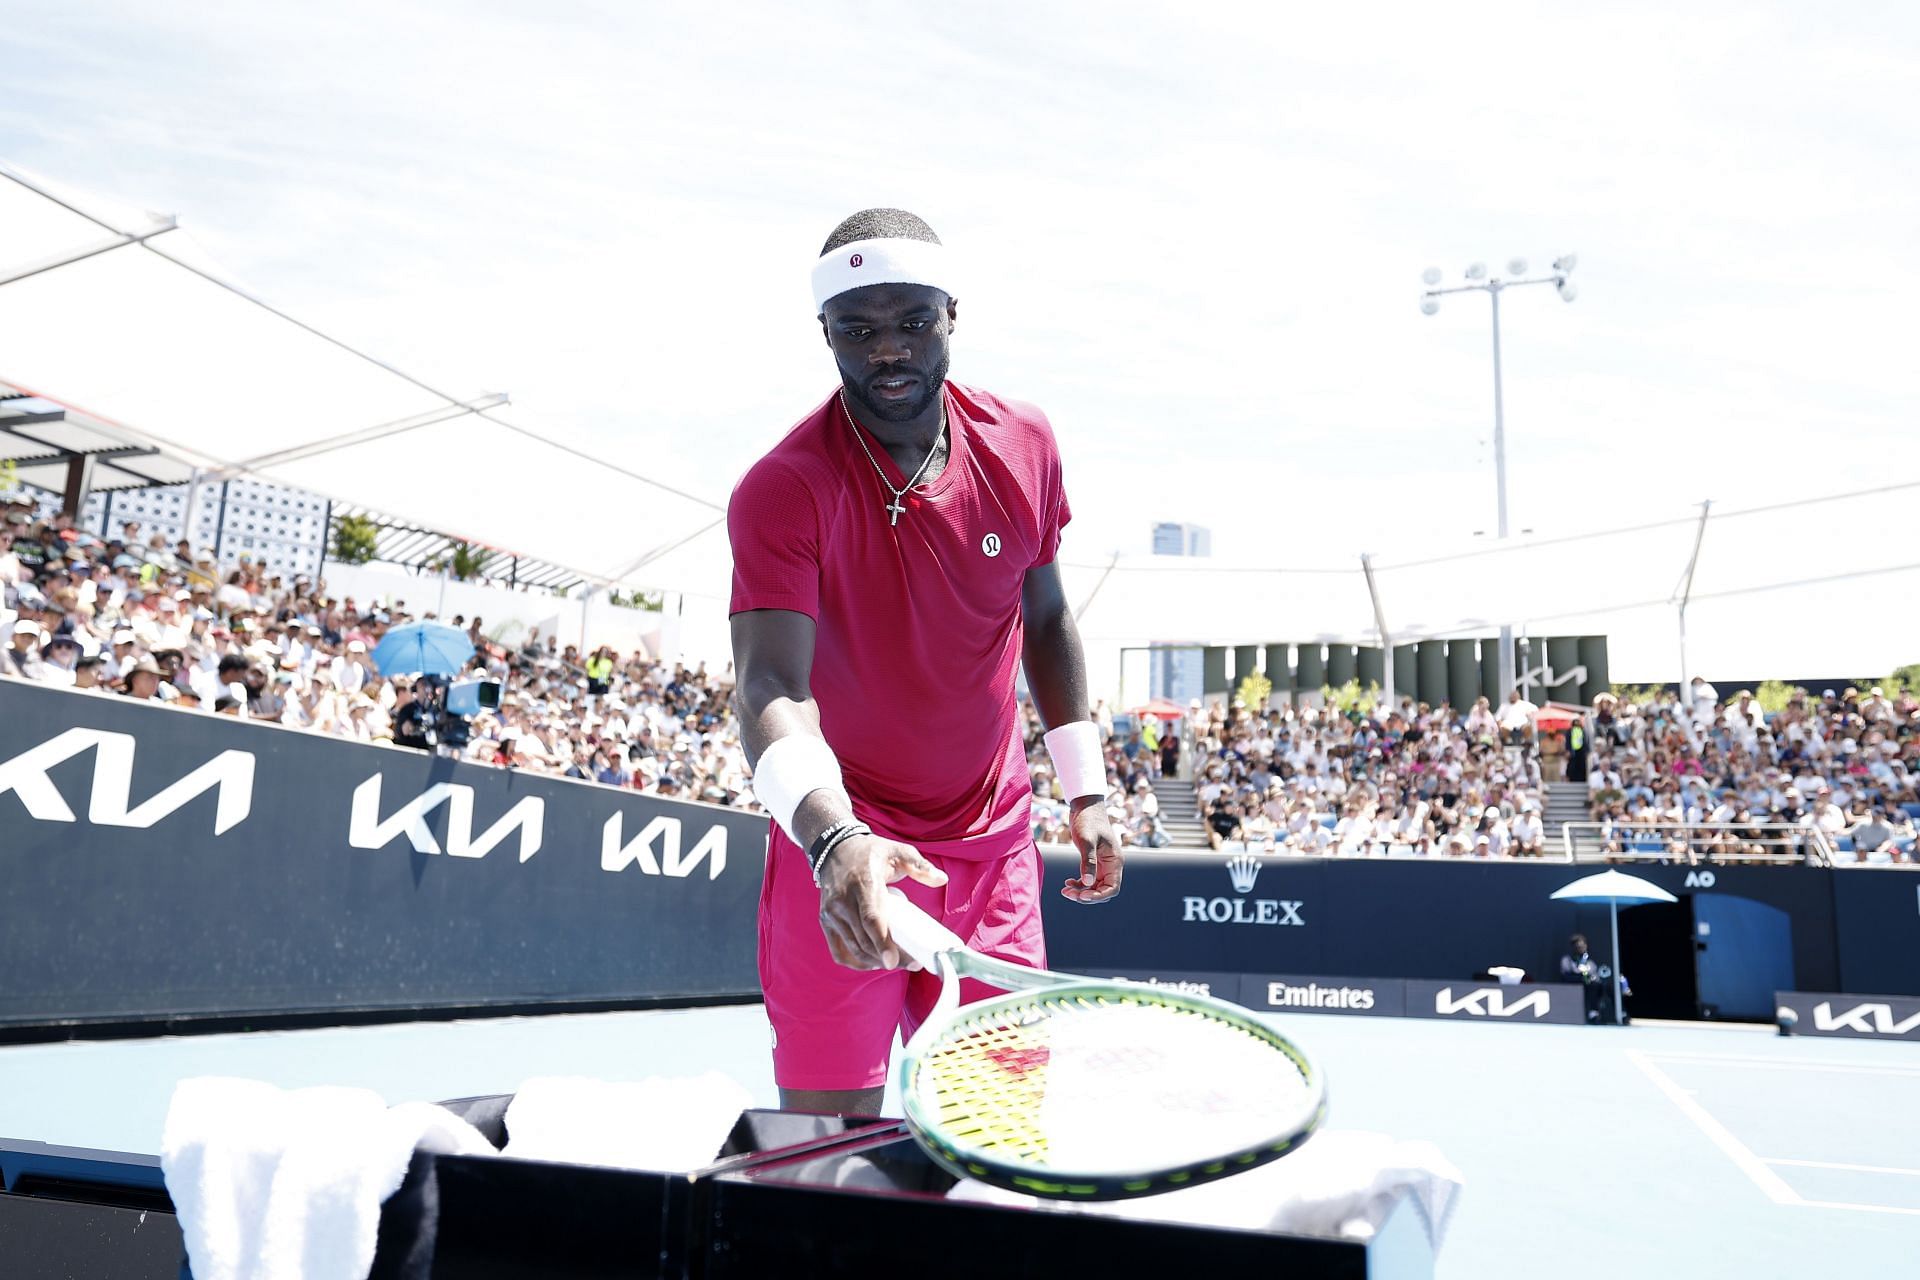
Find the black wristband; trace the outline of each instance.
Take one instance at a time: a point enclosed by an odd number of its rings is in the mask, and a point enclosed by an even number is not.
[[[831,825],[818,836],[808,849],[807,855],[813,880],[818,887],[820,871],[826,860],[840,843],[857,835],[872,834],[869,827],[855,819],[848,819]]]

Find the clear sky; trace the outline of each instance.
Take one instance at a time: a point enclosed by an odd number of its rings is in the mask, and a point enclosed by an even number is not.
[[[1270,563],[1347,563],[1363,547],[1392,554],[1494,525],[1488,306],[1477,294],[1419,314],[1420,270],[1579,252],[1577,303],[1534,288],[1504,301],[1513,527],[1560,533],[1637,517],[1920,477],[1908,437],[1920,408],[1920,16],[1911,4],[1723,4],[1290,6],[436,3],[177,5],[9,0],[1,27],[0,158],[177,215],[235,276],[279,304],[457,391],[511,391],[517,418],[713,497],[833,384],[807,298],[807,269],[828,229],[849,210],[884,203],[919,211],[968,262],[954,376],[1042,405],[1057,424],[1076,514],[1069,555],[1146,550],[1150,521],[1183,518],[1213,527],[1216,553]]]

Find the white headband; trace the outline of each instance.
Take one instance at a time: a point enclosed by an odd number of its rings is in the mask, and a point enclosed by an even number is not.
[[[816,314],[823,310],[827,300],[853,289],[876,284],[914,284],[940,288],[951,297],[957,296],[952,281],[952,264],[943,245],[906,238],[876,238],[849,243],[819,258],[811,271]]]

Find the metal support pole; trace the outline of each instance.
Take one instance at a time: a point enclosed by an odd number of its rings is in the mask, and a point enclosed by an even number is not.
[[[217,519],[213,557],[216,571],[220,566],[224,543],[225,520],[227,512],[227,504],[230,481],[222,480],[220,488],[219,511]]]
[[[1501,281],[1491,281],[1487,290],[1491,301],[1494,396],[1494,443],[1497,495],[1497,538],[1503,542],[1509,535],[1501,351],[1499,317]],[[1497,667],[1501,702],[1505,700],[1515,686],[1513,629],[1510,622],[1503,620],[1500,627]]]
[[[1361,553],[1363,573],[1367,585],[1382,650],[1384,678],[1383,704],[1391,714],[1397,705],[1396,680],[1393,640],[1387,625],[1369,553]]]
[[[1616,1010],[1616,1025],[1624,1025],[1623,999],[1621,992],[1623,970],[1620,954],[1618,928],[1618,899],[1609,899],[1612,942],[1612,975],[1611,979]]]
[[[202,474],[201,468],[194,468],[190,474],[184,503],[179,541],[183,540],[191,543],[193,536],[193,524]]]
[[[1710,512],[1711,500],[1701,502],[1702,514],[1696,532],[1696,538],[1677,593],[1678,640],[1680,665],[1678,686],[1681,701],[1686,711],[1686,720],[1691,724],[1693,711],[1687,655],[1686,614],[1698,560]]]

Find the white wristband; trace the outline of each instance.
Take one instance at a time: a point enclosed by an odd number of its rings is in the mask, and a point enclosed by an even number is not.
[[[774,741],[761,755],[753,770],[752,785],[755,796],[794,843],[804,847],[793,828],[794,813],[806,796],[817,790],[828,790],[850,804],[837,760],[827,742],[814,734],[802,732],[787,735]]]
[[[1076,721],[1053,729],[1046,733],[1044,740],[1067,801],[1089,796],[1104,796],[1107,791],[1107,771],[1097,726],[1089,721]]]

